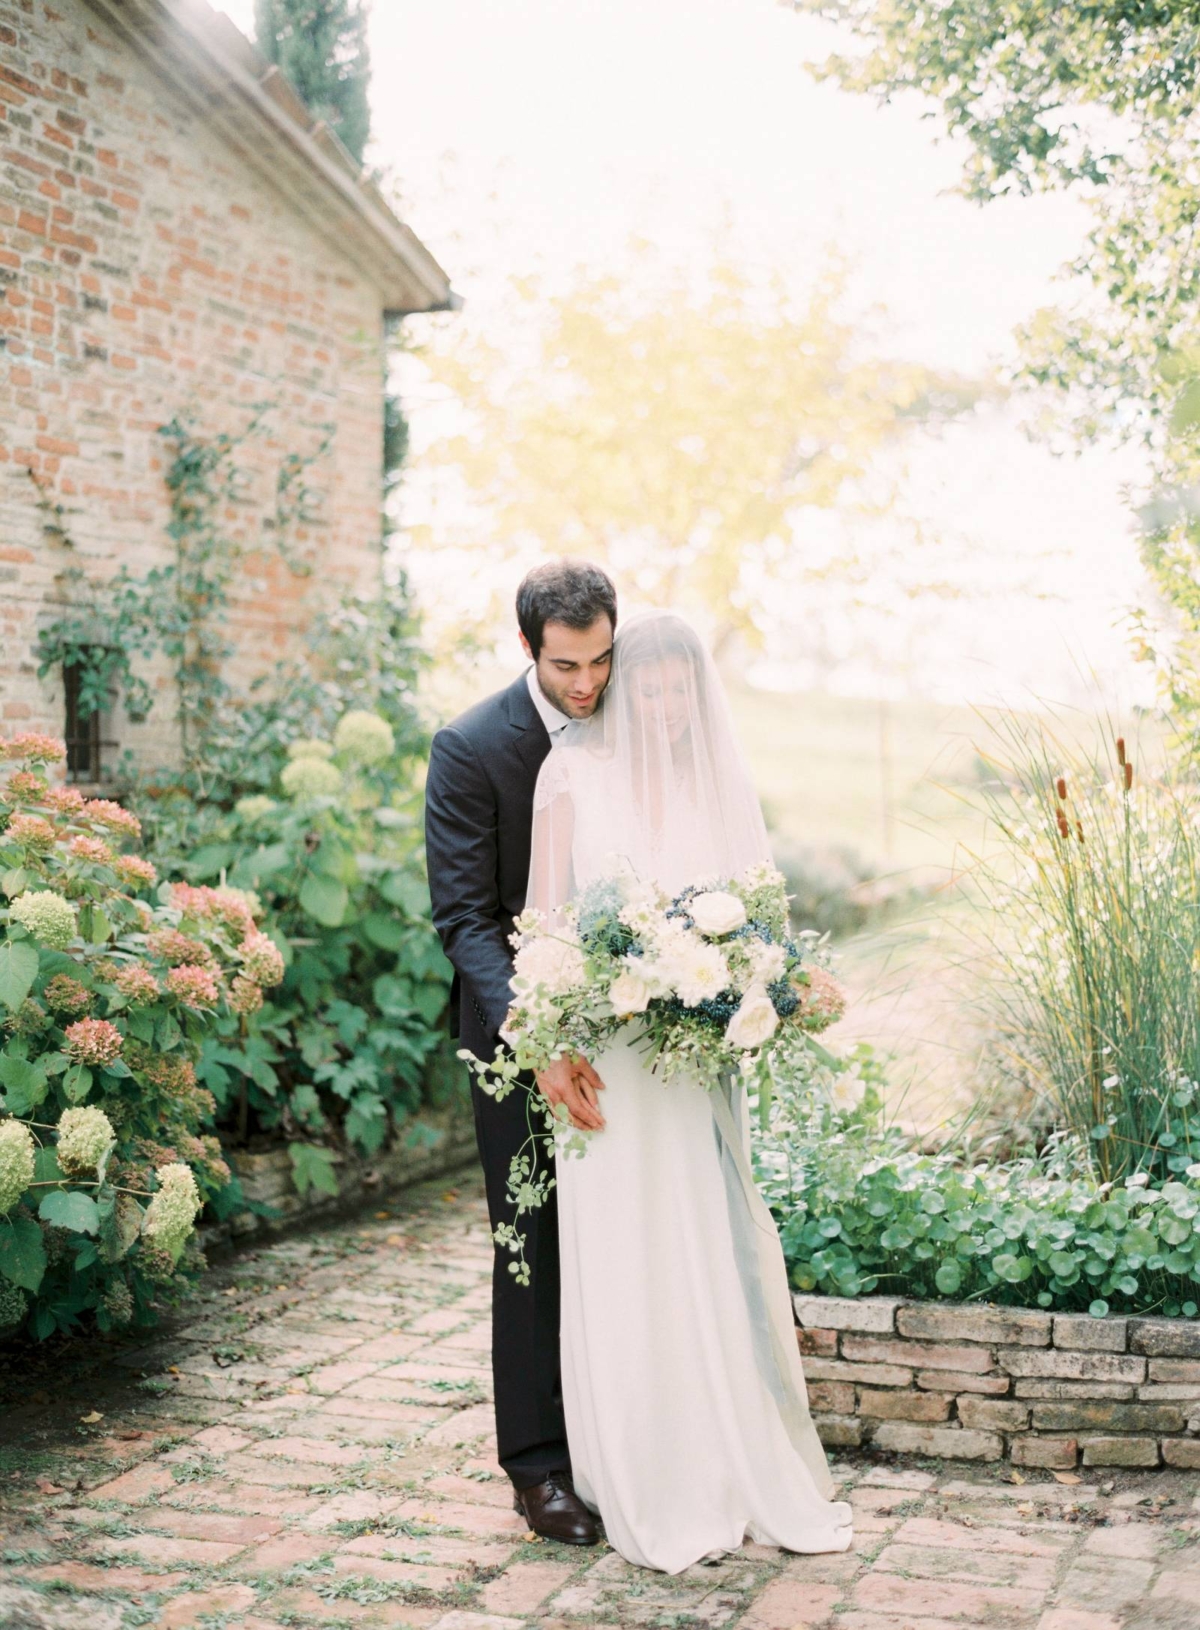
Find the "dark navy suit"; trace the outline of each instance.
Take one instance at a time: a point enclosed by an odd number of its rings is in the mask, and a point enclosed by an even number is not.
[[[508,938],[525,901],[528,882],[534,788],[551,742],[523,677],[477,705],[434,735],[426,789],[426,844],[434,923],[456,975],[451,1005],[457,1012],[460,1042],[479,1058],[492,1058],[511,997],[512,950]],[[499,1460],[518,1488],[531,1487],[555,1471],[569,1470],[559,1366],[559,1262],[557,1213],[552,1190],[549,1203],[522,1218],[532,1283],[522,1288],[508,1271],[509,1253],[497,1253],[493,1284],[493,1363]],[[499,1103],[472,1085],[474,1115],[492,1225],[514,1219],[505,1194],[510,1161],[528,1136],[526,1094],[516,1091]]]

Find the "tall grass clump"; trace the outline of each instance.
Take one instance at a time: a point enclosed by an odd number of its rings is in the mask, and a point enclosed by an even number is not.
[[[1198,919],[1198,832],[1200,788],[1170,776],[1141,777],[1122,737],[1112,738],[1103,757],[1090,762],[1042,729],[1012,720],[1005,729],[1006,762],[998,789],[989,796],[989,816],[1003,843],[999,856],[980,866],[991,943],[1003,977],[994,984],[994,1021],[1007,1068],[1035,1093],[1042,1124],[1074,1136],[1101,1183],[1143,1174],[1153,1185],[1176,1178],[1200,1159],[1200,923]]]

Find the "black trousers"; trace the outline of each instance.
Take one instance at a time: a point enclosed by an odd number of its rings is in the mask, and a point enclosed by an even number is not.
[[[493,1273],[492,1354],[499,1463],[519,1490],[532,1487],[555,1471],[569,1471],[560,1371],[560,1272],[556,1195],[553,1189],[546,1204],[521,1218],[520,1227],[526,1236],[525,1255],[532,1275],[528,1286],[519,1285],[508,1267],[514,1259],[507,1249],[497,1248]],[[492,1227],[517,1220],[506,1193],[511,1160],[525,1145],[531,1131],[528,1093],[520,1087],[498,1102],[471,1083],[477,1140]],[[539,1145],[536,1153],[540,1167],[550,1158]]]

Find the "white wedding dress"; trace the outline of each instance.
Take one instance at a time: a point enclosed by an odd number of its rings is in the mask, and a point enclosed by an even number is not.
[[[709,1553],[736,1550],[746,1538],[804,1553],[846,1550],[852,1539],[850,1507],[831,1499],[834,1488],[808,1409],[781,1249],[771,1216],[754,1186],[748,1162],[748,1127],[740,1084],[718,1094],[677,1077],[665,1084],[641,1060],[634,1026],[593,1062],[606,1087],[599,1100],[606,1128],[587,1137],[586,1153],[558,1159],[562,1307],[561,1344],[564,1404],[575,1489],[601,1515],[610,1544],[630,1562],[676,1574]],[[652,614],[621,630],[602,719],[568,727],[542,771],[536,801],[531,889],[536,902],[551,912],[620,859],[672,893],[707,876],[727,876],[767,856],[765,830],[728,722],[717,676],[690,627],[666,614]],[[657,662],[659,673],[685,672],[678,689],[689,723],[656,731],[653,696],[632,710],[632,689]]]

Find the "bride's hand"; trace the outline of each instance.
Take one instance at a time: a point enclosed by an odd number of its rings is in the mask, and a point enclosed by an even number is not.
[[[563,1057],[536,1076],[539,1089],[552,1108],[560,1104],[566,1108],[571,1124],[579,1130],[601,1130],[606,1125],[599,1109],[598,1092],[604,1089],[604,1084],[587,1061],[579,1057]]]

